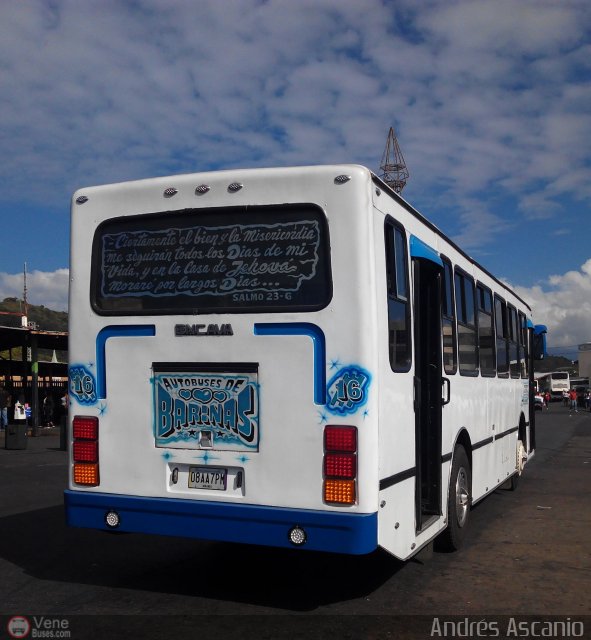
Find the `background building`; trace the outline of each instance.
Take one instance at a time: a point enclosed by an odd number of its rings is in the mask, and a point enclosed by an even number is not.
[[[578,350],[579,374],[580,377],[591,377],[591,341],[583,344],[579,345]]]

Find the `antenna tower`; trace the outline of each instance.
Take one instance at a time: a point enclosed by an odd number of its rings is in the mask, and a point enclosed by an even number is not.
[[[23,276],[24,276],[23,281],[23,296],[24,316],[26,317],[28,316],[28,312],[27,291],[27,265],[25,261],[24,265]]]
[[[386,145],[380,167],[382,173],[380,176],[384,182],[390,186],[395,192],[401,193],[406,184],[409,177],[409,173],[407,168],[394,131],[393,127],[390,127]]]

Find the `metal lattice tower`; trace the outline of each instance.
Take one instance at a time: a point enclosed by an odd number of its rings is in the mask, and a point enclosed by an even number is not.
[[[409,172],[407,168],[395,134],[393,127],[390,127],[386,145],[380,167],[382,180],[398,193],[401,193],[406,184],[409,177]]]

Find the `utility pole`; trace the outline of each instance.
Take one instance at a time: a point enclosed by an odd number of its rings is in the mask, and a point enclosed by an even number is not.
[[[28,313],[27,290],[27,265],[25,261],[24,265],[23,276],[24,276],[23,281],[23,308],[24,314],[22,323],[24,327],[28,326]]]
[[[409,177],[409,172],[407,168],[394,131],[393,127],[390,127],[386,145],[380,167],[382,180],[392,188],[395,192],[400,194],[405,186]]]

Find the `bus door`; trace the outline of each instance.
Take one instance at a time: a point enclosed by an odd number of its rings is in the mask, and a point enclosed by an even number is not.
[[[414,388],[416,462],[416,525],[418,533],[437,520],[441,514],[441,465],[442,393],[441,284],[443,265],[437,253],[415,237],[411,236],[410,246],[413,263],[414,293],[414,325],[415,365]]]

